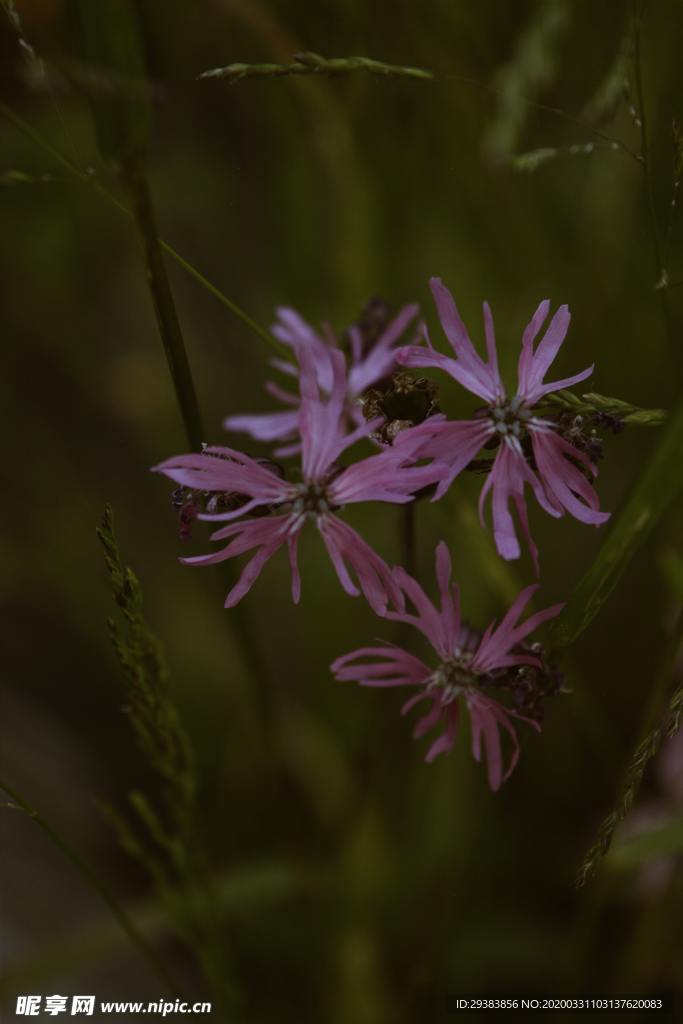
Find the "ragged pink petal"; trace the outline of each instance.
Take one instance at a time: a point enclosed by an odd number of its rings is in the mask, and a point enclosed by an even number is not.
[[[484,523],[483,512],[486,497],[492,491],[492,509],[495,541],[498,552],[508,561],[520,557],[520,548],[508,502],[513,498],[518,512],[522,510],[522,526],[530,541],[524,496],[524,486],[529,483],[535,496],[546,512],[555,517],[562,515],[561,509],[550,501],[541,482],[528,465],[517,439],[508,435],[503,438],[492,467],[480,494],[479,505],[480,520]]]
[[[512,649],[543,623],[558,615],[564,605],[557,604],[532,615],[522,625],[517,622],[539,586],[535,584],[524,588],[517,597],[497,628],[491,623],[478,647],[472,662],[473,667],[479,672],[486,673],[510,664],[510,653]]]
[[[437,756],[450,752],[454,745],[456,738],[459,715],[459,706],[457,702],[453,702],[446,707],[444,714],[446,726],[445,730],[439,738],[432,744],[427,753],[425,759],[426,763],[432,763]]]
[[[445,468],[434,496],[433,500],[439,500],[457,477],[474,458],[483,445],[493,436],[494,429],[489,419],[478,420],[452,421],[440,419],[434,423],[431,418],[408,432],[416,437],[423,437],[424,441],[416,451],[420,457],[433,459],[435,463],[442,464]]]
[[[452,295],[438,278],[431,278],[430,285],[442,327],[456,354],[459,371],[463,378],[456,376],[464,386],[488,402],[493,402],[506,394],[499,374],[492,317],[487,303],[484,307],[485,330],[489,362],[485,363],[476,351],[461,319]]]
[[[349,574],[347,564],[354,572],[361,590],[370,605],[377,614],[382,615],[386,612],[389,602],[399,608],[403,608],[403,595],[393,576],[390,568],[378,554],[368,545],[358,533],[336,516],[331,514],[323,517],[319,524],[319,529],[342,586],[351,596],[358,596],[359,591]]]
[[[577,460],[587,464],[586,457],[555,432],[546,430],[533,430],[531,435],[535,460],[546,490],[553,502],[579,520],[598,527],[609,519],[610,514],[599,511],[599,498],[593,487],[572,460]]]
[[[381,646],[360,648],[335,660],[330,667],[337,681],[357,681],[361,686],[374,687],[391,687],[420,684],[430,676],[430,669],[418,658],[398,646],[387,644]],[[374,659],[369,662],[364,659]]]
[[[224,430],[245,433],[257,440],[268,442],[292,438],[296,434],[298,427],[298,411],[285,410],[278,412],[259,414],[250,414],[229,416],[224,419],[223,424]]]

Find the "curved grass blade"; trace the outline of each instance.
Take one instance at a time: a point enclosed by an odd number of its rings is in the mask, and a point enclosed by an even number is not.
[[[634,553],[647,538],[658,521],[683,489],[683,400],[673,413],[657,444],[649,462],[620,513],[616,516],[598,555],[573,592],[567,604],[549,632],[549,644],[557,649],[568,646],[580,636],[600,611]]]

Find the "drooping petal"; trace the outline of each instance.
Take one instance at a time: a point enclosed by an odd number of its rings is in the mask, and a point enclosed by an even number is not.
[[[328,514],[320,518],[318,527],[343,588],[354,597],[360,593],[348,574],[347,563],[354,572],[361,590],[370,605],[378,615],[385,615],[389,601],[399,609],[403,607],[403,596],[389,566],[363,539],[356,531],[334,515]]]
[[[511,719],[523,721],[540,731],[538,723],[504,707],[491,698],[472,692],[467,698],[471,721],[472,735],[472,751],[476,761],[481,761],[482,751],[481,741],[483,737],[486,750],[487,768],[489,785],[493,791],[497,791],[501,784],[509,778],[518,762],[520,750],[516,732]],[[501,740],[499,728],[505,729],[512,741],[513,749],[508,767],[504,771]]]
[[[471,722],[472,752],[476,761],[481,762],[482,756],[482,736],[484,740],[489,786],[494,792],[499,789],[503,776],[501,743],[496,720],[484,702],[474,701],[468,701]]]
[[[534,455],[542,481],[551,499],[577,519],[588,524],[600,526],[610,518],[610,514],[599,511],[599,498],[591,484],[572,460],[577,460],[587,464],[587,458],[553,430],[532,429],[531,433]]]
[[[490,473],[481,491],[479,502],[480,520],[484,526],[483,511],[486,498],[492,491],[492,507],[495,543],[498,551],[504,559],[511,560],[520,557],[520,548],[508,502],[513,498],[518,513],[522,510],[522,524],[526,536],[530,540],[524,495],[525,483],[530,485],[537,500],[548,514],[558,518],[562,513],[561,508],[552,503],[541,482],[528,465],[518,440],[510,435],[505,435],[502,440]],[[535,554],[535,544],[531,550]]]
[[[246,565],[238,581],[230,591],[225,603],[225,607],[233,607],[248,593],[266,563],[285,542],[292,527],[292,521],[290,515],[263,519],[248,519],[238,523],[233,523],[216,532],[211,539],[221,539],[232,538],[229,544],[221,550],[205,555],[180,559],[186,564],[195,565],[204,565],[215,564],[257,548],[256,553]]]
[[[438,724],[441,720],[443,712],[440,700],[435,696],[431,707],[427,713],[422,717],[418,719],[413,729],[413,738],[418,739],[423,736]]]
[[[301,580],[298,562],[298,544],[299,532],[298,530],[289,534],[287,538],[288,552],[290,565],[292,588],[292,598],[294,603],[298,605],[301,594]]]
[[[425,759],[426,763],[432,763],[436,757],[443,753],[448,753],[453,747],[455,742],[459,717],[459,706],[457,702],[453,702],[447,706],[445,711],[446,727],[444,733],[432,744],[427,753]]]
[[[234,607],[249,591],[267,562],[282,544],[284,540],[273,538],[269,544],[264,544],[249,561],[243,570],[238,581],[228,594],[224,604],[226,608]]]

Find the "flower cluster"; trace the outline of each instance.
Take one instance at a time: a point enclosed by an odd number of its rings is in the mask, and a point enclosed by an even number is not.
[[[337,659],[331,667],[338,680],[355,680],[363,686],[386,687],[414,686],[419,691],[402,706],[404,714],[423,701],[430,702],[429,711],[415,724],[414,737],[421,737],[441,723],[445,728],[428,749],[426,760],[430,762],[453,747],[458,726],[461,704],[466,705],[470,718],[473,756],[481,761],[483,739],[487,757],[489,782],[495,791],[510,774],[518,761],[519,747],[512,719],[518,719],[540,728],[537,721],[503,705],[492,696],[491,690],[501,689],[525,667],[543,668],[539,655],[521,649],[521,642],[538,626],[559,613],[563,605],[556,605],[530,616],[521,626],[517,621],[537,588],[534,584],[521,592],[499,625],[492,623],[481,636],[462,623],[459,590],[451,582],[451,559],[446,545],[441,541],[436,550],[436,572],[441,598],[441,608],[435,607],[419,584],[400,567],[395,570],[396,581],[415,611],[388,612],[387,617],[415,627],[426,637],[438,658],[438,664],[433,668],[401,648],[385,643],[381,646],[361,648]],[[508,733],[514,746],[507,770],[503,769],[500,729]],[[536,683],[537,694],[542,695],[541,684]]]
[[[224,427],[276,445],[272,458],[255,457],[227,446],[204,446],[202,451],[172,457],[153,468],[175,482],[174,502],[180,513],[181,537],[186,538],[195,519],[221,523],[210,538],[224,544],[212,553],[183,559],[187,564],[208,565],[252,553],[224,604],[234,606],[249,592],[267,562],[283,547],[288,550],[293,601],[299,601],[301,586],[297,557],[299,537],[306,524],[312,524],[321,537],[341,585],[348,595],[363,595],[376,615],[415,627],[431,644],[435,657],[429,663],[390,643],[358,649],[337,659],[330,668],[337,679],[378,687],[410,686],[418,691],[403,705],[404,713],[425,700],[430,706],[413,731],[417,738],[440,725],[444,726],[425,756],[428,762],[452,748],[463,708],[469,715],[474,758],[486,757],[490,787],[496,790],[512,771],[520,753],[514,722],[526,722],[540,730],[544,701],[560,689],[561,679],[538,643],[529,643],[528,635],[562,609],[559,604],[518,621],[538,585],[524,588],[500,622],[481,633],[462,623],[458,588],[451,583],[451,558],[443,541],[436,548],[436,572],[441,598],[438,609],[406,569],[391,566],[343,518],[343,507],[360,502],[406,504],[425,494],[439,501],[462,471],[474,468],[487,474],[480,497],[480,517],[490,494],[496,549],[505,560],[521,556],[510,504],[514,506],[538,574],[538,551],[530,533],[525,496],[527,484],[543,509],[555,518],[567,514],[596,527],[606,521],[593,486],[600,441],[583,435],[579,418],[548,404],[548,396],[587,378],[594,367],[560,381],[544,380],[565,338],[570,318],[567,306],[560,306],[536,345],[551,305],[544,299],[523,334],[516,391],[508,393],[500,375],[492,315],[484,302],[485,360],[476,351],[450,294],[438,278],[431,280],[438,315],[455,357],[435,351],[413,304],[393,315],[385,304],[373,299],[358,320],[337,337],[328,326],[318,333],[292,309],[280,308],[272,333],[292,351],[293,361],[273,360],[274,365],[299,385],[295,394],[270,381],[265,388],[287,408],[263,415],[234,415],[225,419]],[[484,403],[469,420],[450,420],[439,409],[437,383],[408,373],[407,368],[441,369]],[[372,445],[370,452],[349,464],[348,450],[363,441]],[[506,734],[513,750],[505,766],[502,740]],[[290,469],[273,460],[294,457],[300,464]]]
[[[483,306],[487,361],[482,360],[471,342],[451,294],[437,277],[430,282],[443,329],[456,355],[456,359],[415,345],[399,349],[397,360],[408,367],[438,367],[487,404],[470,420],[428,421],[419,429],[426,439],[419,452],[439,460],[448,468],[435,495],[438,499],[483,447],[498,446],[479,499],[482,522],[485,499],[491,494],[495,544],[500,555],[507,560],[519,558],[520,549],[509,505],[513,502],[538,573],[538,552],[530,533],[524,491],[528,483],[542,509],[557,518],[568,512],[580,521],[599,527],[610,515],[600,511],[598,497],[587,476],[596,476],[597,468],[583,449],[563,437],[549,417],[542,415],[542,400],[548,395],[584,380],[594,372],[592,366],[571,377],[549,383],[543,381],[565,338],[571,318],[566,304],[557,310],[535,350],[533,345],[551,309],[548,299],[541,302],[523,334],[518,367],[517,391],[510,397],[500,376],[492,315],[487,302]]]

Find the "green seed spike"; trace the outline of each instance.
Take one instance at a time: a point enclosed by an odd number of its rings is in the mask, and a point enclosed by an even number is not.
[[[430,70],[409,66],[392,65],[366,57],[354,56],[342,58],[326,58],[309,50],[295,55],[294,63],[282,64],[265,63],[259,64],[234,63],[223,67],[207,70],[199,75],[198,79],[228,79],[232,84],[247,78],[267,78],[294,75],[304,75],[319,74],[334,76],[350,74],[360,70],[378,76],[396,78],[400,77],[428,81],[434,80],[435,74]]]

